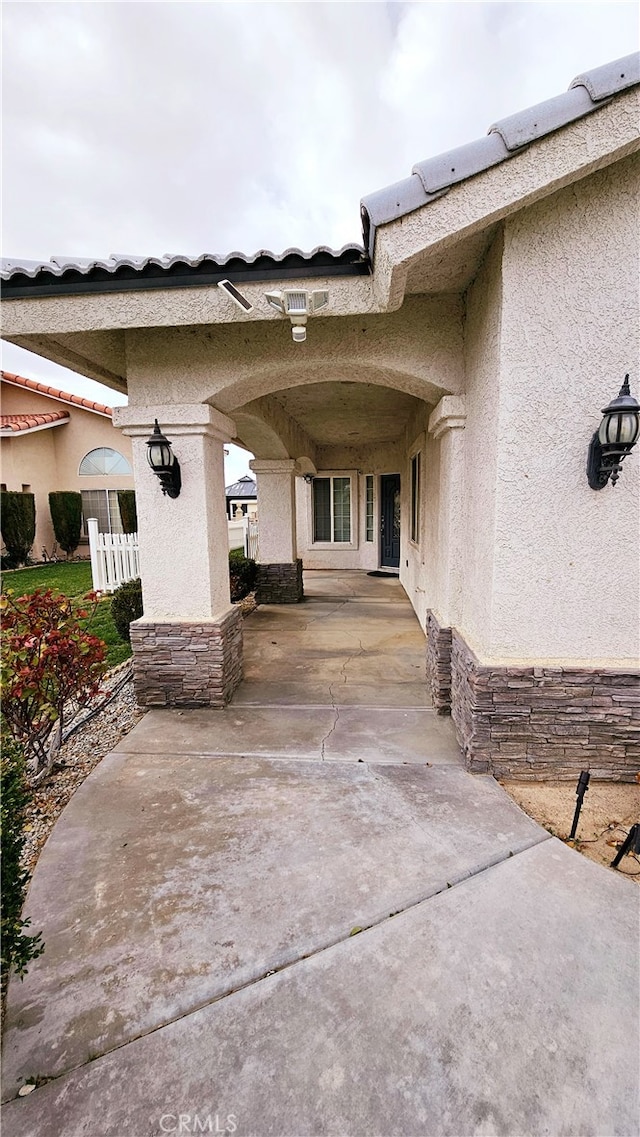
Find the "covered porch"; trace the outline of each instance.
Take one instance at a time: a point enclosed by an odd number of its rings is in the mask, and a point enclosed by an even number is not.
[[[159,710],[147,715],[138,729],[150,751],[172,745],[182,751],[188,734],[187,749],[211,755],[335,762],[364,762],[463,766],[451,719],[439,716],[432,706],[425,679],[425,637],[399,580],[370,576],[364,571],[309,570],[304,573],[305,604],[271,605],[258,608],[244,620],[244,679],[226,709],[189,709],[188,716],[178,709]]]

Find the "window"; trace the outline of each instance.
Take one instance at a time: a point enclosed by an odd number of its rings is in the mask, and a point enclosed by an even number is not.
[[[321,477],[313,479],[313,542],[324,542],[347,543],[351,542],[351,477]]]
[[[372,475],[366,475],[366,517],[365,521],[366,527],[365,538],[367,542],[372,542],[374,538],[374,479]]]
[[[99,533],[122,533],[123,529],[116,490],[82,490],[83,528],[85,537],[88,537],[88,528],[87,523],[90,518],[96,518],[98,522]]]
[[[121,453],[109,447],[101,447],[91,451],[82,459],[79,469],[79,474],[83,476],[110,475],[130,475],[132,471],[129,463]]]
[[[416,544],[419,543],[420,531],[420,519],[421,467],[421,455],[419,451],[411,458],[411,541]]]

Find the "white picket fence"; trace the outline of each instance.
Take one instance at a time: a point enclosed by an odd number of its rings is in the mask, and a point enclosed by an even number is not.
[[[138,540],[137,534],[112,534],[99,532],[97,519],[88,519],[87,524],[88,529],[93,585],[94,591],[113,592],[125,582],[140,576]]]
[[[258,557],[258,520],[255,518],[247,518],[245,538],[245,556],[256,561]]]
[[[94,591],[113,592],[125,582],[140,576],[138,538],[137,534],[111,534],[99,532],[97,519],[88,519],[87,525],[88,529],[93,585]],[[256,519],[247,517],[228,522],[228,532],[229,548],[243,548],[246,556],[256,560],[258,553],[258,523]]]
[[[229,544],[229,550],[243,548],[245,556],[255,560],[258,554],[258,522],[256,518],[244,516],[228,520]]]

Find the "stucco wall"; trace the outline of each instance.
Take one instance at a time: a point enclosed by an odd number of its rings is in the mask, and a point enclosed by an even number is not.
[[[397,388],[435,403],[443,392],[460,390],[462,379],[462,302],[457,296],[419,297],[411,297],[400,312],[373,316],[330,318],[309,322],[306,344],[293,344],[289,321],[191,328],[136,330],[127,332],[127,360],[130,404],[208,402],[230,417],[239,406],[272,392],[309,383],[344,380],[377,383]]]
[[[434,503],[437,507],[438,484],[432,461],[433,453],[426,432],[430,408],[423,404],[412,418],[404,433],[400,470],[401,474],[401,529],[400,580],[415,610],[422,627],[425,628],[427,598],[433,590],[434,576],[434,552],[433,527]],[[411,455],[418,449],[421,454],[421,483],[419,540],[414,543],[411,539]]]
[[[636,662],[640,655],[638,603],[640,592],[640,455],[637,450],[626,461],[618,485],[595,492],[588,485],[585,472],[588,442],[600,423],[600,410],[617,393],[626,372],[630,372],[633,394],[640,393],[639,229],[640,162],[636,156],[604,170],[520,214],[505,226],[497,462],[496,497],[495,556],[490,636],[483,642],[492,658],[537,658]],[[492,461],[494,446],[490,429],[487,447],[470,446],[471,463]],[[477,587],[474,616],[486,612],[486,589]]]
[[[36,534],[32,553],[33,559],[40,559],[43,545],[50,553],[55,540],[49,512],[48,493],[55,490],[125,489],[134,487],[133,475],[79,476],[78,469],[83,457],[91,450],[98,447],[110,447],[119,451],[132,464],[131,441],[113,426],[110,419],[75,406],[50,399],[42,394],[2,383],[3,414],[32,413],[48,413],[59,410],[69,414],[70,422],[58,426],[0,440],[1,481],[11,490],[20,491],[25,483],[35,495],[36,513]]]
[[[463,592],[461,625],[467,639],[481,654],[489,649],[493,595],[493,575],[500,382],[500,340],[502,297],[502,235],[498,234],[487,254],[481,270],[468,292],[465,323],[466,421],[464,436],[465,493],[463,551]],[[445,613],[439,613],[447,624]]]

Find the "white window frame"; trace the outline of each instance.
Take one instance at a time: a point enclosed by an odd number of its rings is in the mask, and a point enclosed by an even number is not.
[[[131,461],[120,451],[114,447],[104,446],[94,447],[89,451],[84,454],[78,465],[78,477],[132,477],[132,470]],[[127,464],[129,470],[117,472],[112,471],[108,473],[102,472],[95,472],[87,473],[82,471],[82,465],[90,455],[102,450],[108,450],[115,454]]]
[[[375,545],[378,526],[377,527],[376,522],[378,511],[378,485],[379,477],[372,473],[363,475],[364,483],[364,542],[368,545]],[[367,496],[367,486],[370,478],[371,479],[372,489],[372,519],[371,538],[368,537],[367,522],[367,509],[368,505]]]
[[[316,477],[320,479],[349,478],[350,484],[350,522],[351,540],[347,542],[333,541],[314,541],[314,533],[313,484],[308,485],[309,491],[307,497],[307,521],[309,537],[308,548],[315,550],[329,550],[333,551],[348,550],[354,550],[359,548],[359,519],[358,470],[318,470]],[[333,481],[331,487],[331,528],[332,534],[334,529],[333,502]]]
[[[118,487],[101,488],[103,487],[86,487],[79,492],[84,493],[101,493],[106,495],[106,513],[109,524],[109,533],[123,533],[123,528],[112,528],[112,511],[110,505],[109,493],[113,493],[118,494]],[[85,517],[84,502],[82,513],[83,520],[81,541],[88,542],[88,532],[87,523],[91,515]]]
[[[409,486],[408,515],[408,536],[409,544],[416,549],[420,548],[423,528],[424,490],[425,445],[426,435],[423,433],[415,439],[408,452],[409,462],[409,476],[408,480]],[[418,468],[419,472],[418,485],[417,518],[417,531],[415,540],[412,534],[413,528],[413,464],[415,457],[419,456]]]

